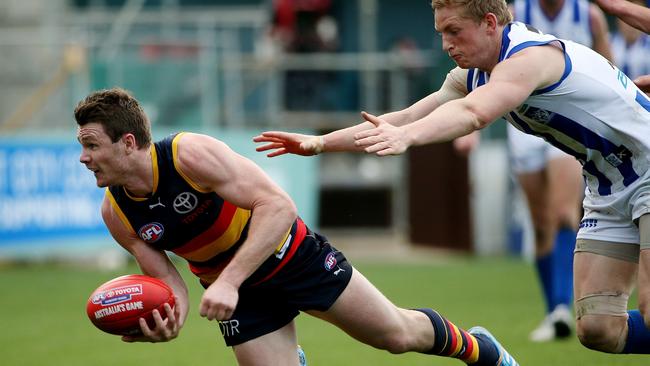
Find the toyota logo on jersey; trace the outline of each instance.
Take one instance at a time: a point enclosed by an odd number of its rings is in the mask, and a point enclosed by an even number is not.
[[[180,214],[185,214],[190,212],[195,209],[198,204],[198,198],[193,193],[189,192],[183,192],[176,196],[173,202],[173,207],[176,212]]]
[[[162,224],[156,222],[152,222],[141,227],[138,232],[139,237],[143,240],[148,243],[153,243],[159,240],[163,236],[164,230]]]

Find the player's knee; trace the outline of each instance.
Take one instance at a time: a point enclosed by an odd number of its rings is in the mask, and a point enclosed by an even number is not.
[[[607,319],[604,317],[592,315],[584,317],[577,322],[576,331],[579,339],[583,346],[597,351],[613,353],[619,353],[622,345],[621,336],[624,330],[624,326],[623,322],[612,322],[611,318]]]
[[[584,296],[576,301],[576,317],[577,315],[576,332],[581,343],[588,348],[605,352],[618,353],[621,351],[624,344],[627,314],[627,307],[628,295],[617,292],[603,292],[599,293],[595,293]]]

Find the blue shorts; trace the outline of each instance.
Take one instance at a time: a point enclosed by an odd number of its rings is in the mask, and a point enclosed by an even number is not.
[[[310,310],[325,311],[329,309],[347,286],[352,274],[352,267],[343,254],[330,245],[324,236],[308,231],[303,241],[289,262],[271,278],[256,285],[255,274],[240,287],[238,304],[231,319],[219,322],[221,331],[227,345],[234,346],[275,331],[290,323],[301,311]],[[265,262],[258,271],[264,273]],[[268,265],[273,265],[272,260]]]

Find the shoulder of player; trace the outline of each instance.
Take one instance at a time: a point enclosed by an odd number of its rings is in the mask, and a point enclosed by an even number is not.
[[[548,61],[547,57],[554,57],[551,55],[562,55],[562,51],[559,46],[558,42],[549,43],[537,46],[526,47],[518,51],[507,58],[499,64],[506,64],[510,63],[515,64],[519,64],[523,67],[527,66],[530,68],[538,67],[540,63],[543,64]]]
[[[177,146],[177,161],[182,166],[198,164],[211,157],[219,157],[221,156],[231,149],[223,142],[209,135],[194,133],[183,133],[176,142]]]
[[[181,136],[177,142],[177,152],[175,166],[179,172],[199,186],[205,189],[214,186],[214,182],[221,179],[226,176],[237,167],[237,154],[225,143],[209,135],[194,133],[186,133]]]
[[[521,85],[531,89],[531,91],[540,87],[548,85],[557,81],[561,76],[565,66],[564,58],[560,49],[556,47],[541,46],[537,47],[529,47],[522,50],[496,65],[491,74],[490,78],[490,82],[497,80],[512,82],[514,81]]]

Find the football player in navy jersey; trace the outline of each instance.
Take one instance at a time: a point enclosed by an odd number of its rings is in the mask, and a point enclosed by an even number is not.
[[[433,0],[435,27],[442,37],[443,50],[458,64],[449,73],[441,88],[405,109],[377,116],[362,111],[363,123],[321,136],[315,136],[276,131],[265,132],[253,139],[260,144],[257,151],[268,151],[269,158],[288,153],[304,155],[335,151],[358,151],[384,156],[404,153],[410,146],[449,141],[485,127],[502,116],[522,131],[539,137],[579,160],[587,187],[583,201],[584,215],[578,232],[574,260],[576,327],[578,338],[588,348],[611,353],[650,353],[650,279],[650,139],[650,99],[604,57],[585,46],[545,34],[524,23],[512,22],[505,0]],[[638,285],[639,310],[628,310],[628,300],[634,285]]]
[[[93,92],[78,104],[74,114],[79,127],[77,136],[82,148],[80,160],[94,175],[98,186],[107,188],[101,209],[102,217],[115,240],[134,256],[144,274],[161,279],[171,286],[176,296],[174,309],[165,303],[165,317],[154,309],[155,326],[151,328],[140,318],[142,335],[122,337],[125,342],[164,342],[177,338],[189,312],[188,289],[166,252],[173,252],[187,261],[192,272],[205,288],[198,309],[201,316],[218,322],[226,344],[231,346],[240,365],[299,365],[298,349],[294,318],[304,312],[334,324],[360,342],[394,353],[417,352],[456,358],[468,364],[491,366],[517,366],[516,362],[486,329],[478,326],[465,331],[430,308],[414,309],[399,308],[386,298],[333,247],[324,236],[310,230],[300,218],[290,197],[254,163],[231,150],[224,142],[203,134],[178,133],[156,142],[151,141],[150,123],[137,100],[124,90],[117,88]]]

